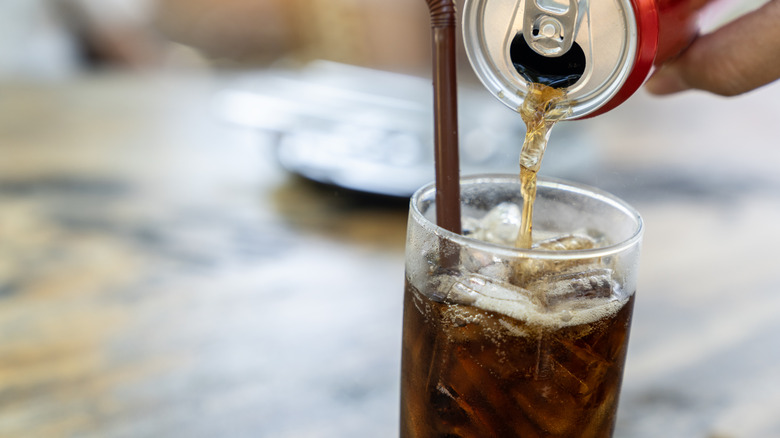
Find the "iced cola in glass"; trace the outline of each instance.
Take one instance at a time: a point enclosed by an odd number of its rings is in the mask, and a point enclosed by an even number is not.
[[[534,217],[533,247],[527,250],[513,247],[519,227],[520,191],[518,177],[488,176],[467,178],[462,181],[463,236],[452,233],[435,226],[435,187],[421,188],[412,198],[407,236],[401,392],[401,437],[611,437],[614,425],[631,320],[643,223],[634,209],[609,194],[589,188],[553,180],[539,180]]]

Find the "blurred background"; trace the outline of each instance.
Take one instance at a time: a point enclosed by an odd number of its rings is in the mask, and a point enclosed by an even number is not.
[[[381,1],[359,0],[322,1],[318,0],[227,0],[222,2],[170,0],[6,0],[3,4],[2,76],[61,77],[86,69],[104,67],[127,67],[139,69],[200,65],[204,61],[210,64],[234,66],[266,66],[280,62],[304,62],[314,59],[323,59],[397,71],[419,72],[429,59],[429,45],[427,41],[427,8],[412,0],[400,0],[391,5]]]
[[[4,0],[0,2],[0,437],[34,437],[394,437],[397,433],[404,239],[409,193],[433,179],[430,28],[423,0]],[[616,193],[638,207],[647,224],[639,291],[616,437],[778,437],[780,329],[775,246],[780,246],[780,180],[776,122],[780,109],[780,87],[774,84],[736,98],[726,99],[695,92],[658,100],[640,92],[622,106],[592,120],[562,123],[554,131],[541,173],[582,182]],[[523,122],[478,85],[461,51],[460,129],[462,173],[515,172]],[[761,2],[726,2],[709,17],[728,18]]]

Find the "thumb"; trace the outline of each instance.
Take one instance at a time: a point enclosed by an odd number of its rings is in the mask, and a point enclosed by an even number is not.
[[[664,66],[652,76],[645,86],[650,93],[661,95],[674,93],[690,89],[699,89],[726,96],[734,96],[754,89],[772,82],[780,77],[780,0],[771,0],[760,8],[737,19],[712,33],[699,37],[676,59]]]

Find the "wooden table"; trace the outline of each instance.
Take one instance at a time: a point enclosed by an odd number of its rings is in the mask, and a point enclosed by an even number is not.
[[[370,198],[308,183],[281,171],[271,158],[272,137],[220,121],[211,105],[214,94],[226,85],[222,76],[133,76],[108,74],[55,83],[2,83],[0,97],[0,437],[395,437],[397,430],[405,202]],[[731,101],[693,93],[660,101],[639,94],[618,110],[576,125],[595,145],[598,159],[585,181],[623,196],[640,210],[647,223],[639,292],[616,437],[780,437],[780,272],[776,247],[780,249],[780,146],[777,141],[780,89],[777,85]]]

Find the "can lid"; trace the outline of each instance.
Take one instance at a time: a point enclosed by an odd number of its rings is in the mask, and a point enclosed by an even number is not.
[[[616,107],[615,97],[625,100],[625,90],[621,90],[627,82],[633,87],[629,95],[635,91],[647,75],[652,63],[652,53],[640,45],[640,27],[648,23],[657,25],[657,13],[654,7],[651,12],[656,21],[643,17],[638,21],[634,6],[635,0],[508,0],[466,0],[464,7],[463,34],[466,51],[474,71],[488,90],[503,103],[516,111],[522,104],[530,81],[540,82],[567,89],[572,108],[569,119],[583,118],[598,112],[601,107]],[[551,51],[546,53],[528,44],[531,38],[526,33],[538,34],[542,25],[555,20],[557,14],[567,19],[559,21],[569,27],[572,22],[572,9],[576,11],[575,28],[566,28],[559,34],[560,27],[551,25],[541,31],[550,36],[573,39],[565,53]],[[634,71],[639,61],[642,72]],[[637,55],[647,56],[650,52],[650,61]],[[655,45],[657,41],[644,41]],[[643,76],[637,81],[636,74]],[[533,2],[532,7],[525,2]]]

